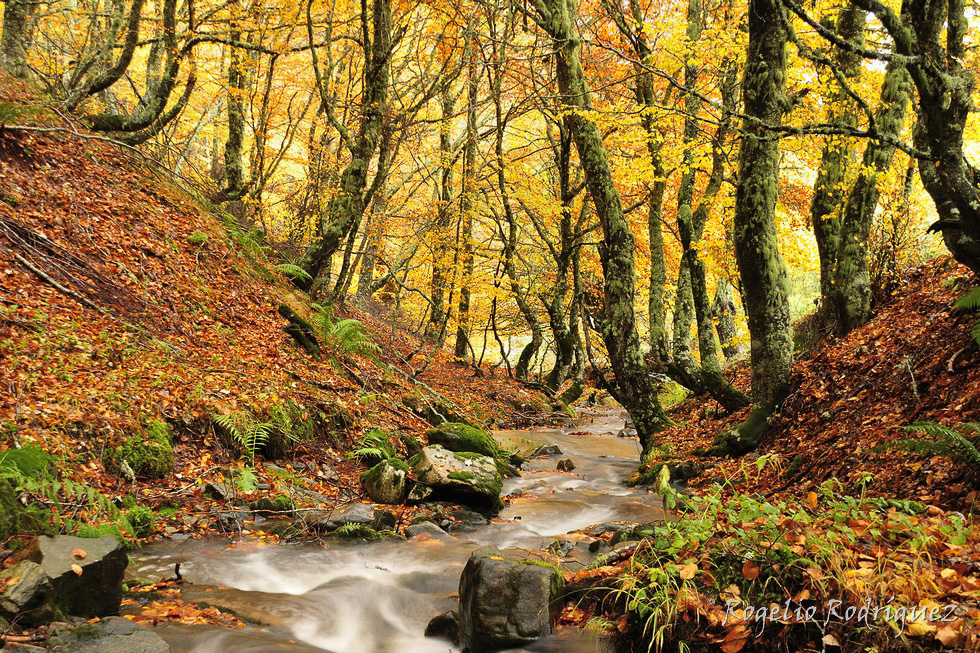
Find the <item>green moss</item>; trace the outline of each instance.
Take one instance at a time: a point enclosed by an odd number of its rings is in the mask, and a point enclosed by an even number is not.
[[[108,536],[113,536],[121,543],[129,547],[129,533],[126,527],[130,526],[125,520],[121,523],[109,522],[98,524],[98,525],[87,523],[78,524],[77,529],[74,534],[78,537],[96,539]]]
[[[431,444],[438,444],[451,451],[458,452],[473,452],[492,457],[499,457],[500,449],[495,440],[481,429],[459,422],[448,422],[438,427],[428,430],[426,434]]]
[[[151,509],[145,506],[135,506],[124,515],[124,518],[127,523],[132,534],[138,538],[143,538],[148,536],[153,530],[155,519],[154,515]]]
[[[174,463],[174,455],[168,426],[160,420],[154,420],[147,424],[144,431],[129,438],[109,452],[110,463],[119,471],[124,470],[123,461],[138,477],[149,478],[164,478],[172,472]]]
[[[203,232],[199,231],[195,231],[187,237],[188,242],[192,245],[197,246],[201,246],[209,241],[208,235]]]

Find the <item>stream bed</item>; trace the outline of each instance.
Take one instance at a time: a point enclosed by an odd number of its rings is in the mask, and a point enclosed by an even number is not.
[[[273,652],[390,653],[444,653],[458,651],[449,642],[422,635],[430,618],[457,607],[458,578],[471,552],[481,547],[544,549],[559,536],[574,542],[583,537],[565,534],[596,524],[619,521],[650,522],[665,517],[659,497],[642,488],[628,489],[621,482],[635,469],[640,452],[636,439],[615,437],[624,424],[622,413],[608,412],[580,419],[571,428],[495,432],[494,436],[503,446],[526,451],[542,444],[558,444],[563,455],[533,458],[523,467],[522,477],[506,480],[502,494],[521,493],[490,523],[444,537],[369,543],[329,542],[319,545],[236,543],[214,540],[155,543],[133,554],[129,574],[141,578],[170,577],[177,562],[186,581],[183,599],[230,608],[246,620],[267,624],[236,629],[163,623],[155,629],[177,653]],[[560,653],[590,653],[598,650],[596,640],[578,629],[566,629],[521,650]],[[572,569],[589,564],[592,555],[583,541],[565,562]],[[556,461],[570,457],[576,468],[570,473],[556,472]]]

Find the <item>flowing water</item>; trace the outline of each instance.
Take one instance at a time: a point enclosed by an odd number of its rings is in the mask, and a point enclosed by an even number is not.
[[[530,459],[521,478],[506,480],[502,494],[521,493],[492,523],[447,537],[372,543],[329,542],[318,546],[285,544],[267,545],[205,541],[169,542],[151,545],[133,556],[132,573],[139,578],[169,577],[178,561],[185,581],[184,599],[228,607],[247,620],[267,624],[236,629],[168,624],[156,628],[177,653],[273,652],[396,653],[443,653],[457,651],[446,641],[422,636],[429,619],[455,607],[459,576],[470,552],[484,545],[544,549],[559,536],[595,524],[613,521],[650,522],[664,517],[659,498],[641,489],[627,489],[621,482],[636,467],[639,453],[635,438],[616,438],[624,419],[614,412],[583,419],[566,430],[501,431],[494,434],[504,446],[526,450],[541,444],[558,444],[564,455]],[[544,652],[583,653],[597,651],[597,643],[579,630],[566,629],[523,650]],[[589,563],[588,547],[581,545],[569,557],[570,568]],[[572,473],[555,472],[557,460],[568,457],[577,465]]]

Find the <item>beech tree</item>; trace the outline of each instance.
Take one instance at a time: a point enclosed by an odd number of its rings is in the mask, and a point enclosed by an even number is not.
[[[612,178],[607,155],[598,127],[582,113],[591,109],[591,99],[580,57],[581,41],[575,30],[575,3],[571,0],[534,0],[531,15],[535,22],[552,39],[558,88],[563,105],[569,109],[569,125],[584,172],[587,186],[602,228],[603,240],[599,248],[603,274],[603,300],[600,322],[602,335],[615,376],[615,384],[611,391],[633,420],[645,453],[656,443],[656,433],[671,423],[659,401],[658,388],[643,359],[636,325],[634,243],[633,235],[623,213],[621,198]]]

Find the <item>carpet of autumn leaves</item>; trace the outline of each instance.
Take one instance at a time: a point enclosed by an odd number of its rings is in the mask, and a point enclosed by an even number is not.
[[[757,473],[756,466],[741,460],[724,459],[705,473],[707,480],[734,479],[740,492],[800,498],[830,477],[840,480],[845,491],[859,493],[863,486],[870,495],[915,500],[967,512],[972,511],[979,495],[967,476],[967,470],[944,457],[922,458],[902,451],[872,452],[873,448],[885,442],[911,437],[895,427],[928,420],[948,426],[980,421],[980,349],[969,333],[976,317],[965,311],[952,310],[954,302],[977,282],[968,270],[947,258],[935,260],[907,272],[888,302],[878,308],[873,320],[842,338],[830,337],[799,357],[792,370],[791,393],[752,458],[770,455],[773,462]],[[678,424],[661,435],[678,455],[711,445],[715,435],[746,417],[748,410],[722,417],[702,400],[682,402],[671,414]],[[744,388],[748,385],[748,369],[739,369],[734,383]]]
[[[0,449],[35,442],[64,462],[61,472],[110,496],[129,494],[151,506],[184,498],[180,518],[157,522],[168,531],[209,529],[215,503],[200,493],[203,480],[222,480],[222,469],[241,465],[241,451],[214,431],[212,416],[242,410],[264,416],[272,405],[291,400],[317,417],[315,440],[299,443],[282,465],[313,470],[325,464],[339,474],[330,480],[312,479],[310,491],[343,503],[359,497],[358,466],[343,456],[354,440],[369,427],[421,434],[429,425],[400,402],[418,387],[403,375],[382,372],[374,362],[354,356],[347,359],[347,370],[311,358],[286,335],[276,307],[282,302],[299,305],[286,278],[276,272],[275,261],[255,240],[216,218],[222,214],[183,190],[170,174],[137,155],[107,142],[79,137],[71,121],[41,107],[20,121],[64,131],[36,132],[0,128],[0,362]],[[505,420],[524,404],[541,404],[535,393],[512,382],[458,366],[440,352],[417,380],[444,394],[475,419]],[[174,427],[176,463],[174,473],[163,479],[130,484],[106,467],[103,452],[136,434],[152,419],[163,419]],[[374,328],[382,362],[413,372],[405,358],[419,349],[418,342],[399,331],[389,332],[389,322],[352,307],[347,313]],[[30,107],[32,99],[22,87],[0,83],[0,100]],[[411,364],[418,366],[432,347],[424,347]],[[258,481],[270,481],[257,464]]]

